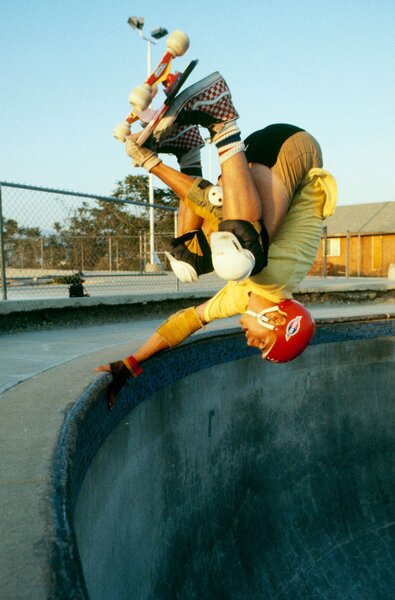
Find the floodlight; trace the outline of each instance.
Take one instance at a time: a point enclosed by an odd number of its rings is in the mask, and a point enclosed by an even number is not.
[[[168,34],[168,30],[167,29],[162,27],[159,27],[151,31],[151,36],[155,39],[159,39],[163,37]]]
[[[144,17],[139,17],[133,16],[128,19],[128,24],[134,29],[142,30],[144,25]]]

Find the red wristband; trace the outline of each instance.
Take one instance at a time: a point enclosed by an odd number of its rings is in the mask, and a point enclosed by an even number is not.
[[[143,371],[140,365],[133,355],[131,355],[123,360],[124,363],[127,367],[133,376],[136,377],[140,375]]]

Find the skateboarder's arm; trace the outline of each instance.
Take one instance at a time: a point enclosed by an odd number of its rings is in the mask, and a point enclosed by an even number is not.
[[[195,179],[168,166],[161,162],[151,170],[151,173],[160,179],[164,183],[177,195],[183,200],[187,195]]]
[[[205,326],[204,313],[207,302],[197,307],[192,307],[178,311],[172,315],[163,323],[158,328],[146,342],[135,352],[134,356],[140,364],[147,360],[159,352],[176,347],[191,335]]]
[[[94,371],[101,372],[111,372],[113,376],[113,380],[110,384],[108,392],[108,407],[112,409],[116,401],[116,397],[122,387],[130,376],[137,377],[142,371],[141,364],[153,356],[160,352],[177,346],[195,332],[204,327],[206,323],[204,320],[204,310],[207,302],[197,307],[191,307],[178,312],[169,317],[133,355],[119,361],[97,367]]]
[[[126,153],[132,158],[134,166],[142,166],[152,174],[157,177],[178,195],[181,199],[185,198],[195,179],[164,164],[153,151],[143,147],[138,146],[132,136],[128,136],[125,143]]]
[[[159,352],[175,347],[195,332],[203,327],[207,323],[204,319],[204,312],[207,302],[196,307],[191,307],[177,312],[172,315],[163,323],[158,328],[150,337],[133,355],[137,362],[141,364]],[[110,365],[108,364],[96,368],[95,371],[110,371]]]

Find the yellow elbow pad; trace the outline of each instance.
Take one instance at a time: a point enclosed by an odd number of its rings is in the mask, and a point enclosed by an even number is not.
[[[189,307],[191,308],[184,309],[172,315],[156,330],[168,344],[172,348],[179,344],[195,332],[204,327],[204,326],[197,313],[195,307]]]

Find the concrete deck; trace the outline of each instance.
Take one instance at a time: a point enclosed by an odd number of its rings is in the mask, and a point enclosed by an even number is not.
[[[98,294],[90,297],[80,298],[67,298],[67,286],[63,291],[63,297],[40,296],[31,292],[29,297],[18,299],[0,300],[0,316],[14,313],[53,309],[91,307],[99,305],[112,306],[118,306],[124,304],[139,304],[143,302],[159,302],[170,299],[193,298],[211,297],[224,283],[217,279],[212,282],[182,285],[180,290],[166,289],[166,283],[168,278],[164,278],[164,285],[158,282],[156,290],[148,286],[138,291],[134,290],[132,294],[126,291],[118,295],[114,295],[110,290],[105,294]],[[367,300],[372,299],[376,293],[393,292],[395,295],[395,280],[384,278],[306,277],[296,289],[296,294],[330,293],[334,294],[349,293],[371,293],[372,298],[366,297]]]

